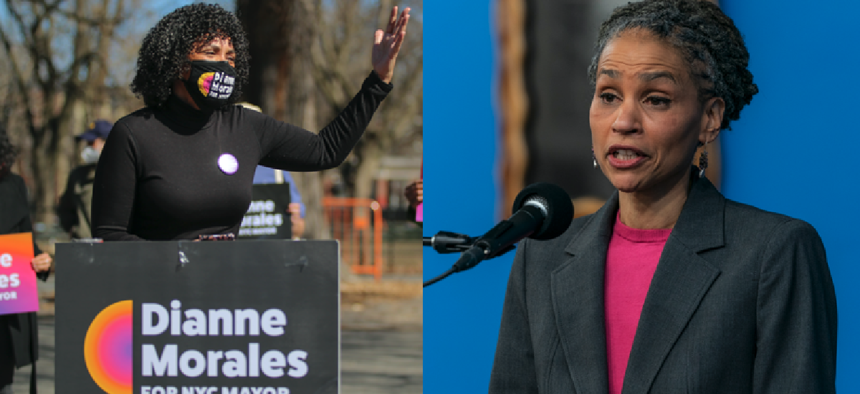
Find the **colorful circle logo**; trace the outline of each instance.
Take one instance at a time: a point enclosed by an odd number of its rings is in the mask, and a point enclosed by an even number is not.
[[[198,80],[198,86],[200,91],[204,96],[208,96],[211,88],[212,81],[215,75],[215,72],[207,72],[202,74]]]
[[[131,299],[114,303],[100,312],[90,325],[86,335],[84,346],[84,355],[87,368],[95,383],[108,394],[131,394],[133,389],[132,383],[133,361],[133,331],[132,323],[133,305]]]

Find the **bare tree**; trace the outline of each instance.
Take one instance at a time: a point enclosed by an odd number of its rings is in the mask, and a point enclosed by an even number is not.
[[[394,82],[395,88],[383,104],[345,165],[340,169],[350,195],[362,198],[370,197],[373,187],[373,180],[379,168],[380,160],[385,154],[403,150],[423,133],[422,125],[423,103],[422,0],[404,2],[398,6],[412,8],[409,30],[398,58]],[[370,69],[370,44],[374,30],[386,25],[393,2],[389,0],[380,0],[375,5],[349,0],[323,1],[322,11],[318,15],[319,35],[311,49],[312,73],[324,106],[320,113],[323,118],[329,118],[346,106]]]
[[[249,39],[251,56],[251,73],[248,86],[244,89],[244,99],[260,106],[263,112],[281,121],[287,121],[313,131],[318,130],[312,78],[308,72],[307,50],[315,36],[317,4],[312,0],[288,0],[284,1],[262,0],[237,0],[237,13],[244,25]],[[319,173],[295,173],[293,177],[303,194],[303,201],[306,207],[306,224],[305,235],[309,238],[329,238],[322,214],[322,181]]]
[[[316,0],[237,0],[237,13],[247,29],[252,59],[250,85],[245,91],[245,99],[261,106],[264,112],[280,120],[299,125],[309,130],[316,131],[340,112],[359,89],[364,78],[371,69],[370,55],[373,33],[377,28],[385,26],[392,5],[390,0],[382,0],[375,4],[346,0],[327,2]],[[414,9],[406,41],[398,58],[396,88],[385,102],[349,160],[340,170],[349,189],[349,194],[358,197],[369,197],[381,156],[421,134],[422,89],[421,18],[414,18],[421,1],[406,5]],[[322,175],[318,173],[295,173],[294,177],[303,194],[306,207],[306,234],[311,238],[328,238],[322,215]]]
[[[20,128],[29,141],[21,143],[24,147],[23,155],[29,164],[22,172],[28,180],[35,207],[36,221],[50,221],[58,195],[75,160],[73,135],[82,131],[89,120],[105,113],[104,109],[116,103],[115,90],[107,85],[110,75],[110,59],[115,58],[113,45],[119,28],[125,20],[124,13],[131,0],[77,0],[73,1],[51,0],[5,0],[6,16],[0,25],[0,44],[7,60],[3,66],[8,69],[8,92],[15,97],[5,102],[4,114],[20,111],[21,117],[6,116],[2,119],[11,128]]]
[[[294,115],[297,122],[309,130],[319,130],[318,114],[312,69],[309,50],[318,33],[318,26],[315,22],[320,11],[317,0],[298,0],[298,6],[293,14],[292,23],[294,27],[291,38],[294,43],[292,50],[294,60],[291,72],[288,101],[288,112]],[[322,178],[322,173],[316,172],[294,174],[294,179],[302,190],[304,194],[304,202],[306,206],[306,233],[308,238],[322,239],[331,238],[330,231],[326,224],[323,214],[322,200],[324,196]]]

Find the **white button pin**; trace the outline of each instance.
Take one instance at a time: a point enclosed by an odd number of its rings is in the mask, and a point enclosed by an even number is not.
[[[235,174],[238,169],[238,162],[235,156],[228,153],[224,153],[220,155],[218,160],[218,164],[221,171],[228,175]]]

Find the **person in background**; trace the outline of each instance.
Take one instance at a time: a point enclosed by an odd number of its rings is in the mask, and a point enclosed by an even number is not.
[[[423,203],[423,179],[418,179],[407,185],[404,191],[404,195],[408,202],[408,210],[410,218],[420,224],[423,224],[423,218],[418,222],[416,215],[418,206]]]
[[[290,190],[290,204],[287,212],[290,216],[292,229],[292,235],[293,239],[300,239],[304,233],[305,225],[305,206],[302,202],[300,193],[290,173],[287,171],[278,170],[263,166],[257,166],[253,180],[253,184],[275,184],[288,183]]]
[[[24,313],[0,315],[0,394],[10,394],[15,369],[34,363],[38,357],[38,337],[36,313]],[[33,232],[27,199],[27,191],[23,179],[10,171],[18,152],[17,148],[11,144],[4,128],[0,127],[0,235],[5,234]],[[31,264],[39,279],[47,280],[53,261],[49,254],[44,253],[34,244],[34,257]]]
[[[85,141],[86,145],[81,153],[83,164],[72,170],[68,178],[65,191],[61,197],[57,210],[61,226],[73,238],[92,238],[91,221],[91,208],[93,189],[93,184],[97,163],[103,147],[113,125],[105,120],[99,120],[90,123],[86,131],[80,135],[76,136],[77,140]]]

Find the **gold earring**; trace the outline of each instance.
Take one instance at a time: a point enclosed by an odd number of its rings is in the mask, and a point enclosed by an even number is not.
[[[708,162],[707,141],[703,146],[703,150],[700,156],[699,161],[698,167],[699,169],[699,176],[700,178],[704,176],[705,170],[706,170],[708,166]]]

